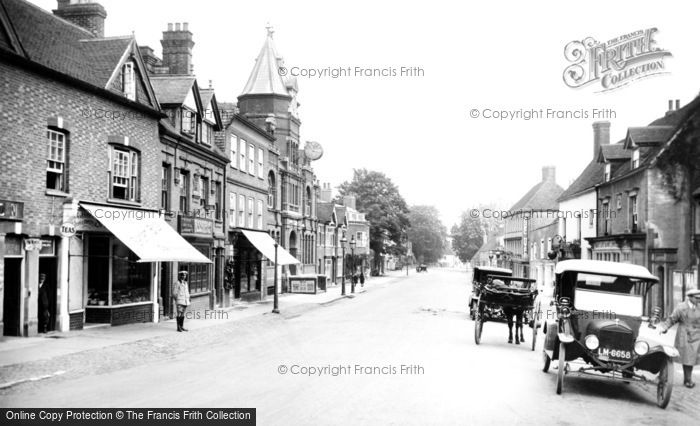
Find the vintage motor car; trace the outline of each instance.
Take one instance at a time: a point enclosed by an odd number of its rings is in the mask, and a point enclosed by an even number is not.
[[[480,288],[487,283],[489,275],[494,276],[512,276],[512,269],[487,266],[477,266],[473,268],[472,287],[472,291],[469,297],[468,305],[469,304],[470,319],[474,320],[476,316]]]
[[[670,400],[673,386],[673,358],[679,354],[674,347],[656,343],[650,338],[640,338],[640,327],[655,328],[661,308],[651,306],[647,297],[651,295],[650,289],[660,281],[643,266],[613,262],[586,260],[566,260],[558,263],[555,269],[556,278],[552,304],[556,308],[552,315],[546,315],[543,329],[545,337],[543,358],[544,362],[543,371],[547,372],[552,361],[558,361],[556,388],[557,394],[562,394],[564,377],[568,375],[579,375],[655,385],[657,389],[657,405],[665,409]],[[643,333],[650,336],[654,333]]]
[[[420,264],[416,267],[416,271],[419,272],[427,272],[427,265],[425,264]]]

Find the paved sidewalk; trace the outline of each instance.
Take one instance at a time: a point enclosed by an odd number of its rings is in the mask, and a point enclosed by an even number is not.
[[[176,327],[175,319],[171,319],[156,323],[141,323],[118,326],[100,325],[66,333],[54,332],[36,337],[0,337],[0,367],[32,362],[85,351],[134,342],[174,334]],[[326,291],[315,294],[296,294],[284,293],[279,296],[279,305],[282,317],[288,318],[298,316],[309,310],[360,294],[370,288],[397,280],[400,274],[391,273],[381,277],[373,277],[367,280],[364,287],[357,286],[355,295],[350,294],[351,285],[346,280],[346,296],[341,296],[341,285],[331,286]],[[234,306],[227,308],[216,308],[217,318],[186,320],[185,325],[189,330],[196,330],[264,315],[271,314],[273,302],[273,298],[269,297],[263,302],[237,302]],[[0,383],[0,388],[5,384]]]

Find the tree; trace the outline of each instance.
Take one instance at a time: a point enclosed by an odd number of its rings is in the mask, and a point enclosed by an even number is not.
[[[409,220],[411,225],[408,231],[408,237],[412,244],[412,250],[418,262],[431,263],[437,262],[443,254],[447,234],[446,228],[439,219],[439,211],[433,206],[429,206],[419,205],[410,207]]]
[[[351,195],[355,196],[357,210],[363,213],[370,224],[370,247],[373,251],[375,256],[375,264],[379,263],[379,258],[383,253],[402,254],[405,250],[402,238],[409,225],[408,212],[408,207],[397,186],[384,173],[362,169],[354,169],[352,181],[342,183],[339,187],[339,193],[340,197]]]
[[[461,261],[466,263],[473,257],[482,245],[484,241],[484,224],[480,218],[475,218],[467,212],[463,212],[460,218],[460,223],[452,227],[451,232],[453,239],[452,243],[453,249]]]

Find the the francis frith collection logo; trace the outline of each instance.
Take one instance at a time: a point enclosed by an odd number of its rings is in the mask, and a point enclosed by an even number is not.
[[[634,81],[651,76],[668,73],[664,59],[668,56],[672,56],[670,52],[657,46],[654,38],[657,31],[656,27],[644,30],[640,30],[614,38],[605,42],[599,42],[591,37],[586,38],[580,41],[572,41],[565,46],[564,55],[567,61],[571,63],[564,71],[563,78],[566,85],[572,88],[579,88],[595,83],[600,84],[601,88],[600,93],[620,88]]]

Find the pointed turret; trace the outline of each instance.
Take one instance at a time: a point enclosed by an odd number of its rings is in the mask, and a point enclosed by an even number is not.
[[[267,30],[267,36],[264,44],[256,60],[255,65],[243,90],[240,96],[251,95],[268,95],[272,94],[277,95],[291,96],[287,88],[287,83],[280,71],[280,67],[284,67],[283,58],[277,53],[273,38],[274,30],[268,23]]]

